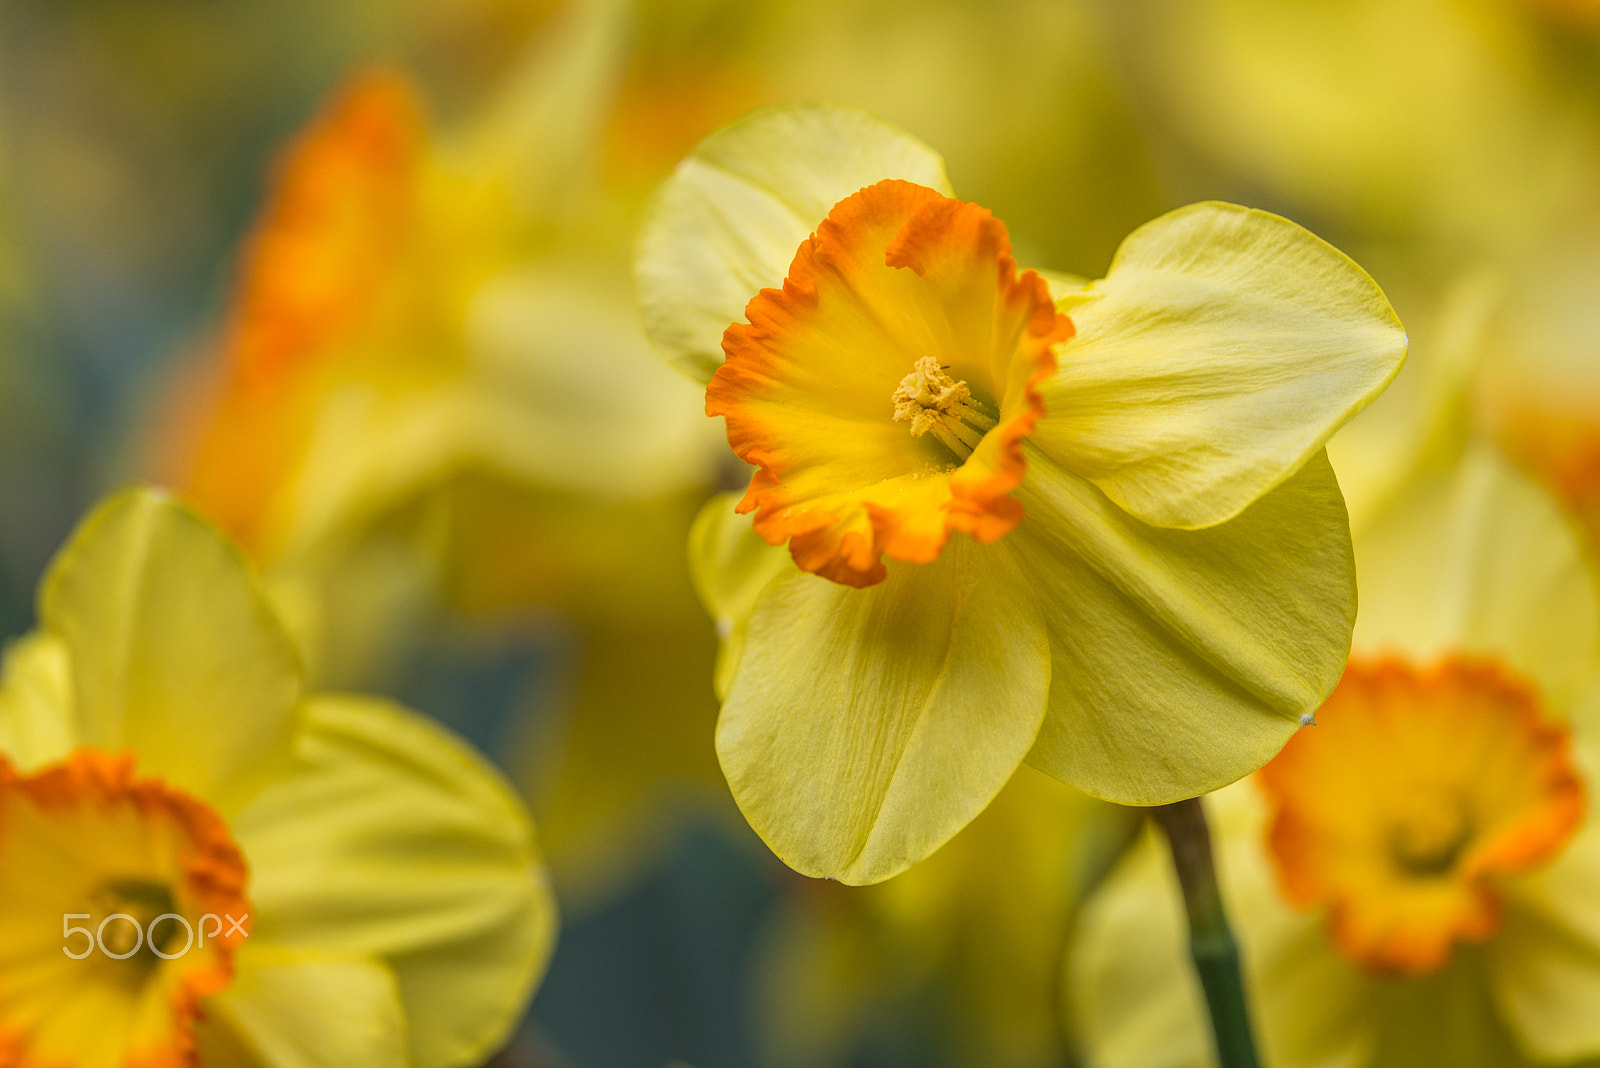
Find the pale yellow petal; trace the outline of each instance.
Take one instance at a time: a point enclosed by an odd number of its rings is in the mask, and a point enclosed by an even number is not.
[[[1349,258],[1292,222],[1267,213],[1219,203],[1203,203],[1180,209],[1139,228],[1120,247],[1106,278],[1058,301],[1077,326],[1077,337],[1058,347],[1059,373],[1043,390],[1047,414],[1034,434],[1039,447],[1143,521],[1162,527],[1203,528],[1229,519],[1289,477],[1317,452],[1340,425],[1375,398],[1400,369],[1407,336],[1378,286]]]
[[[66,647],[58,637],[37,630],[6,647],[0,679],[0,755],[24,772],[65,758],[77,744],[69,664]]]
[[[1186,933],[1181,896],[1157,836],[1148,833],[1082,909],[1067,969],[1067,1005],[1070,1023],[1094,1068],[1205,1068],[1214,1063],[1202,992],[1186,953]]]
[[[1593,676],[1600,639],[1600,609],[1575,529],[1545,494],[1490,448],[1479,444],[1451,472],[1423,481],[1370,526],[1356,546],[1362,605],[1355,632],[1355,648],[1364,654],[1401,653],[1424,662],[1452,652],[1494,656],[1540,684],[1547,698],[1558,708],[1572,700]]]
[[[209,1068],[408,1068],[406,1023],[394,975],[380,960],[305,951],[289,951],[251,942],[240,950],[235,979],[223,992],[202,1003],[206,1014],[199,1031],[201,1057]]]
[[[1356,535],[1407,489],[1412,478],[1456,461],[1471,431],[1470,391],[1486,342],[1486,328],[1503,301],[1503,280],[1495,273],[1480,269],[1458,276],[1420,324],[1407,316],[1412,340],[1405,367],[1383,394],[1328,442],[1328,452],[1338,477]]]
[[[630,6],[623,0],[586,0],[562,5],[505,75],[498,77],[496,94],[477,110],[459,145],[474,175],[490,174],[508,183],[518,196],[517,206],[534,216],[561,221],[561,209],[570,205],[584,178],[590,175],[608,109],[624,75],[629,52]]]
[[[1448,1065],[1452,1068],[1532,1068],[1533,1062],[1521,1055],[1507,1021],[1497,1009],[1483,957],[1471,947],[1459,947],[1451,962],[1438,972],[1419,979],[1389,984],[1375,990],[1364,1012],[1374,1026],[1376,1055],[1368,1062],[1379,1066]]]
[[[1293,907],[1282,898],[1277,873],[1267,850],[1268,809],[1252,779],[1208,797],[1204,802],[1212,830],[1219,878],[1225,882],[1230,920],[1241,946],[1259,1043],[1269,1064],[1310,1068],[1358,1068],[1368,1063],[1372,1037],[1366,1022],[1375,988],[1365,973],[1338,954],[1327,938],[1325,916]],[[1169,893],[1180,895],[1169,869]]]
[[[234,822],[234,830],[251,866],[256,936],[283,946],[379,956],[395,970],[408,1021],[412,1061],[420,1068],[438,1068],[479,1063],[507,1040],[549,958],[555,930],[555,909],[528,820],[515,796],[486,762],[449,734],[413,713],[376,699],[329,696],[306,701],[307,728],[298,741],[296,771],[269,786]]]
[[[728,493],[716,496],[704,506],[691,527],[688,552],[691,575],[700,601],[714,621],[720,644],[714,683],[719,698],[725,698],[739,663],[748,621],[760,593],[777,575],[797,571],[785,546],[773,546],[754,533],[750,519],[733,511],[741,495]]]
[[[737,671],[719,722],[716,747],[733,794],[751,825],[781,859],[802,873],[859,884],[886,880],[934,851],[985,807],[1021,763],[1040,725],[1049,683],[1049,649],[1044,627],[1024,593],[1028,578],[1014,569],[1007,555],[960,538],[931,565],[891,565],[886,581],[860,591],[800,572],[773,580],[757,601]]]
[[[1497,1005],[1513,1029],[1521,1048],[1536,1062],[1562,1064],[1600,1056],[1600,945],[1564,921],[1579,911],[1591,911],[1600,887],[1591,864],[1584,897],[1565,901],[1567,915],[1509,909],[1504,925],[1487,950]]]
[[[1147,526],[1119,509],[1092,485],[1030,449],[1029,478],[1021,495],[1029,516],[1007,539],[1047,616],[1054,656],[1050,710],[1028,762],[1087,793],[1128,804],[1160,804],[1212,791],[1254,770],[1276,754],[1306,714],[1314,712],[1342,674],[1355,612],[1355,577],[1343,504],[1325,455],[1319,453],[1295,476],[1235,519],[1208,530],[1184,531]]]
[[[762,289],[780,286],[799,247],[838,201],[882,179],[899,178],[950,193],[941,158],[927,146],[879,119],[851,108],[825,104],[782,104],[760,109],[706,138],[656,193],[647,212],[637,250],[636,279],[647,336],[668,360],[695,379],[706,383],[722,361],[721,337],[727,326],[744,318],[745,305]]]
[[[286,763],[296,725],[300,678],[296,654],[243,557],[213,528],[167,495],[138,488],[113,497],[83,521],[53,563],[40,592],[42,627],[63,639],[70,658],[79,743],[136,752],[141,774],[162,777],[228,815]]]
[[[1600,738],[1580,734],[1574,752],[1590,785],[1591,813],[1577,833],[1554,862],[1510,884],[1503,929],[1484,951],[1495,1000],[1530,1059],[1563,1064],[1600,1054],[1600,950],[1600,914],[1594,906],[1600,899],[1600,824],[1592,810],[1596,772],[1600,770]]]
[[[421,487],[436,485],[462,467],[465,444],[478,417],[478,394],[469,379],[431,381],[425,388],[404,389],[376,388],[373,382],[345,382],[328,386],[319,402],[299,473],[273,502],[272,559],[304,560],[384,517],[385,513],[413,499]]]
[[[472,458],[515,479],[545,489],[614,499],[653,498],[682,488],[708,486],[727,447],[723,426],[703,414],[703,390],[663,363],[646,340],[639,326],[625,265],[599,264],[569,256],[506,272],[485,285],[475,297],[468,320],[476,383],[474,413],[462,436]]]

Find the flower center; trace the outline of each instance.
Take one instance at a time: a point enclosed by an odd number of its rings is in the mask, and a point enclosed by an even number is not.
[[[250,906],[244,896],[245,864],[222,819],[200,802],[153,780],[135,779],[132,759],[82,749],[64,763],[22,776],[0,758],[0,1063],[59,1064],[82,1068],[116,1068],[128,1064],[175,1064],[192,1062],[200,999],[223,989],[231,981],[235,949],[248,935]]]
[[[1409,875],[1425,878],[1446,876],[1454,867],[1474,833],[1464,806],[1459,797],[1421,794],[1411,809],[1402,815],[1391,831],[1390,850],[1394,863]]]
[[[1533,688],[1485,661],[1451,658],[1425,669],[1398,660],[1352,661],[1341,683],[1318,714],[1316,726],[1301,730],[1278,757],[1259,772],[1259,781],[1273,808],[1270,849],[1287,897],[1302,907],[1327,907],[1332,941],[1346,957],[1376,972],[1421,975],[1442,967],[1456,943],[1486,941],[1500,926],[1500,886],[1507,880],[1557,856],[1583,816],[1586,796],[1568,755],[1568,731],[1545,715]]]
[[[1016,268],[1004,226],[983,208],[904,181],[885,180],[841,200],[797,252],[782,288],[761,291],[746,305],[746,322],[731,325],[722,338],[726,359],[707,388],[706,414],[725,417],[729,443],[756,471],[738,511],[754,512],[753,529],[772,544],[787,542],[798,567],[843,584],[867,587],[887,577],[886,558],[909,563],[930,563],[957,531],[991,544],[1023,521],[1023,507],[1013,496],[1026,472],[1023,443],[1044,411],[1038,388],[1056,369],[1053,346],[1073,336],[1072,321],[1056,310],[1042,278]],[[894,408],[885,420],[885,393]]]
[[[964,461],[977,446],[984,433],[996,426],[996,420],[984,412],[965,381],[953,379],[934,357],[924,357],[916,361],[913,372],[904,377],[892,395],[894,421],[909,423],[910,433],[916,437],[931,433]]]
[[[130,967],[145,970],[158,966],[162,956],[185,941],[181,924],[165,917],[175,917],[176,902],[170,886],[162,882],[139,878],[113,878],[104,883],[91,895],[92,917],[124,916],[130,919],[109,924],[96,935],[108,956],[129,961]]]

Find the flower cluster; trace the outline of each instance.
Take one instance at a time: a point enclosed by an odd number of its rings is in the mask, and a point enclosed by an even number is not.
[[[1376,1068],[1600,1065],[1600,584],[1600,200],[1600,25],[1594,0],[925,1],[442,0],[268,5],[0,4],[0,998],[0,1068],[479,1068],[519,1064],[934,1068]]]

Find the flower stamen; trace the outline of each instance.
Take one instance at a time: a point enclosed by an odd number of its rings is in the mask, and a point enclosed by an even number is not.
[[[913,372],[904,377],[892,396],[894,406],[893,421],[909,423],[911,435],[918,437],[930,432],[964,461],[977,446],[983,435],[997,424],[971,396],[970,388],[964,380],[953,379],[934,357],[924,357],[916,361]]]

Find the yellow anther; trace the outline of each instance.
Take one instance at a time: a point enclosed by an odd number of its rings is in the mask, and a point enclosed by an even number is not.
[[[982,434],[996,425],[996,420],[985,413],[972,397],[967,382],[953,379],[933,357],[923,357],[916,362],[912,373],[904,377],[892,396],[895,421],[908,423],[911,434],[918,437],[931,432],[960,458],[965,459],[981,440]]]

